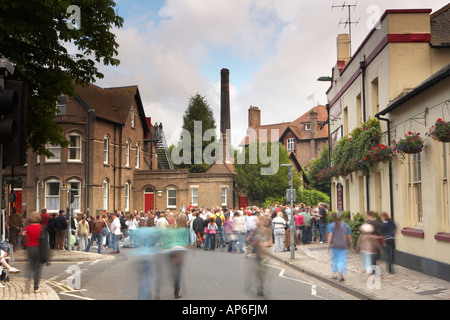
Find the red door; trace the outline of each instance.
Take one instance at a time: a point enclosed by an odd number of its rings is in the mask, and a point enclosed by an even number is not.
[[[145,212],[148,212],[148,210],[153,209],[154,209],[154,193],[152,192],[145,192],[144,195],[144,208]]]
[[[16,207],[19,214],[23,213],[22,212],[22,189],[14,189],[14,192],[16,196],[15,202],[10,202],[10,211],[11,213],[11,209],[14,205]]]
[[[243,208],[245,209],[248,205],[248,197],[246,196],[239,196],[239,208]]]

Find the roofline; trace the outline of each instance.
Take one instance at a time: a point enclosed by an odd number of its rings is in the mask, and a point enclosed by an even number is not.
[[[450,76],[450,64],[447,65],[428,78],[410,92],[403,96],[397,98],[392,101],[386,108],[375,115],[376,118],[382,115],[385,115],[425,91],[446,78]]]

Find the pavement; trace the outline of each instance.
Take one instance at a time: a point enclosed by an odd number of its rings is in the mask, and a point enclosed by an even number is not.
[[[364,300],[450,300],[450,282],[396,265],[394,267],[394,274],[387,274],[384,261],[378,261],[377,275],[369,277],[364,273],[360,273],[360,260],[358,254],[350,252],[347,267],[347,273],[343,282],[331,278],[330,256],[326,244],[313,243],[305,245],[298,245],[293,260],[290,252],[274,252],[274,245],[265,249],[267,254],[274,259],[307,275],[315,278],[327,284]],[[1,282],[6,286],[0,289],[0,300],[60,300],[55,288],[55,284],[48,280],[42,279],[39,291],[35,294],[33,289],[27,290],[24,271],[19,274],[10,276],[10,282]],[[106,253],[101,255],[92,252],[88,253],[79,251],[53,251],[52,262],[70,262],[93,261],[101,259],[114,259],[112,255]],[[26,261],[26,251],[18,250],[14,255],[14,259],[17,263]]]

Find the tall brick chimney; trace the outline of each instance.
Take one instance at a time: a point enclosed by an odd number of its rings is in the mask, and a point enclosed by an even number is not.
[[[254,106],[250,106],[249,110],[248,111],[248,128],[255,128],[261,125],[261,112],[258,107]]]
[[[230,95],[229,70],[227,69],[222,69],[221,72],[221,111],[220,128],[221,134],[225,134],[227,129],[231,129],[230,120]]]
[[[229,142],[228,140],[229,138],[231,142],[231,137],[227,137],[227,130],[231,130],[230,117],[230,89],[229,74],[229,70],[225,68],[221,70],[221,101],[220,124],[220,128],[223,152],[222,159],[225,163],[228,156],[227,151],[227,146]]]

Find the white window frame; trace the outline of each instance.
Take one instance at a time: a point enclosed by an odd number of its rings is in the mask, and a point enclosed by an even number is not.
[[[40,182],[38,179],[36,182],[36,203],[35,201],[36,207],[36,211],[39,211],[41,209],[40,206]]]
[[[309,124],[305,124],[305,131],[311,131],[311,124],[307,123]]]
[[[135,168],[138,169],[140,168],[140,143],[138,142],[135,147],[136,147],[135,152],[136,157],[135,158]]]
[[[287,152],[295,152],[296,144],[296,139],[294,138],[288,138],[286,143],[287,145],[287,149],[286,147]]]
[[[51,158],[47,157],[45,159],[46,162],[61,162],[61,146],[59,145],[54,145],[48,144],[47,147],[48,150],[54,154],[54,157]]]
[[[177,196],[178,194],[177,189],[173,188],[169,188],[168,190],[167,188],[167,208],[177,208]],[[171,199],[175,199],[175,204],[171,204],[169,203]],[[175,196],[171,196],[170,194],[171,192],[175,192]]]
[[[129,168],[130,166],[130,150],[131,146],[130,141],[127,140],[125,143],[125,167]]]
[[[81,211],[81,182],[78,180],[68,180],[67,183],[68,187],[73,190],[75,189],[78,191],[77,194],[74,195],[74,201],[71,205],[74,213],[80,213]],[[77,186],[76,188],[72,188],[72,184],[77,184]]]
[[[228,188],[226,187],[222,187],[221,190],[221,198],[222,206],[227,206],[228,196]]]
[[[58,180],[52,179],[54,180],[49,180],[45,182],[45,206],[47,209],[47,213],[59,212],[60,208],[60,192],[61,182]],[[49,194],[50,189],[49,186],[51,184],[58,184],[58,194]],[[52,201],[49,200],[52,199]]]
[[[194,206],[198,206],[198,187],[195,187],[191,188],[191,204]]]
[[[102,189],[103,205],[103,210],[108,210],[109,201],[109,182],[108,180],[104,180],[102,185]]]
[[[109,162],[109,137],[107,136],[105,136],[103,140],[103,162],[104,164],[108,164]]]
[[[71,138],[74,137],[75,137],[78,142],[78,145],[73,146],[71,143],[68,148],[68,162],[81,162],[82,158],[82,150],[81,135],[74,133],[70,134],[69,135],[69,139],[72,143]],[[76,153],[78,153],[78,157],[72,159],[71,156],[71,151],[74,150],[75,150]]]
[[[131,192],[130,183],[128,182],[126,182],[125,185],[124,193],[125,197],[125,211],[128,212],[130,211],[130,190]]]

